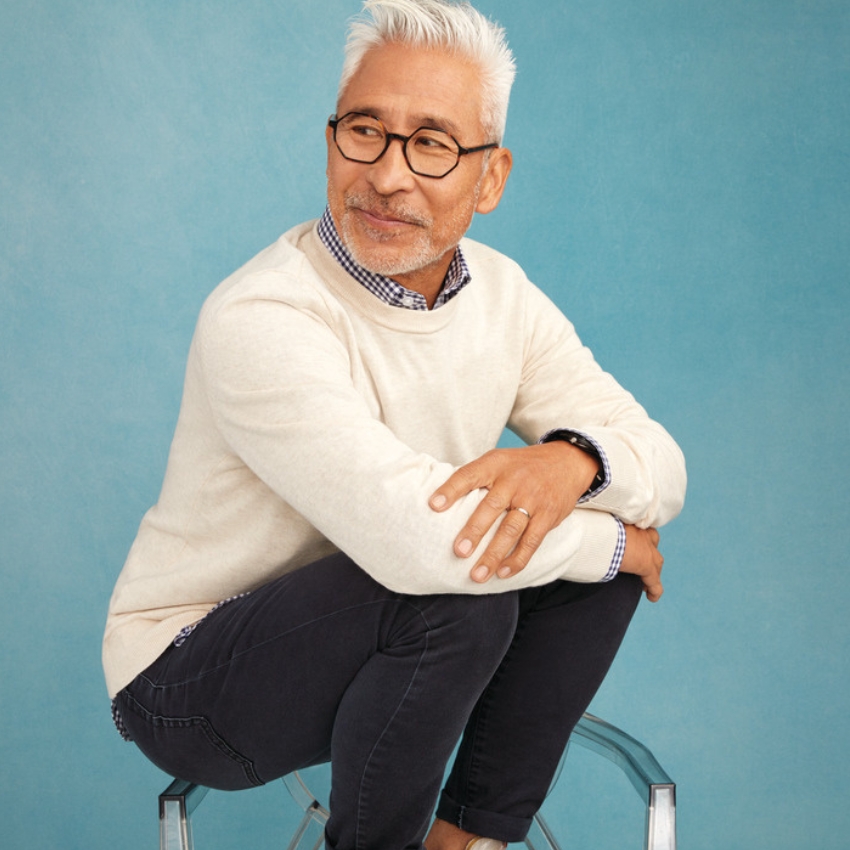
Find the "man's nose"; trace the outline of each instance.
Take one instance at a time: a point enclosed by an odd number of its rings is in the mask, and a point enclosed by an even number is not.
[[[404,152],[404,141],[395,137],[390,139],[389,146],[381,157],[369,167],[368,176],[369,181],[378,193],[388,195],[398,191],[409,191],[415,184],[415,176],[409,167]]]

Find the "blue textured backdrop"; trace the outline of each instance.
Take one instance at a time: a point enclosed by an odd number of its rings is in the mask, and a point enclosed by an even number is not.
[[[688,456],[691,485],[685,513],[664,534],[667,594],[659,606],[644,606],[594,709],[648,741],[679,784],[680,843],[691,850],[845,848],[850,831],[847,531],[850,203],[850,6],[843,0],[522,0],[483,0],[481,8],[507,25],[520,67],[507,136],[517,162],[502,208],[475,224],[473,233],[516,257],[572,318],[599,358],[668,426]],[[356,10],[355,1],[187,0],[12,0],[0,6],[0,602],[4,638],[0,666],[0,807],[4,848],[143,848],[157,845],[154,799],[166,779],[112,732],[99,664],[99,643],[108,596],[143,511],[156,499],[177,410],[185,356],[197,309],[214,284],[293,223],[318,215],[323,205],[323,124],[333,104],[346,18]],[[640,804],[613,770],[580,756],[555,794],[549,814],[580,847],[639,848]],[[295,811],[276,787],[208,798],[195,824],[199,849],[277,846]]]

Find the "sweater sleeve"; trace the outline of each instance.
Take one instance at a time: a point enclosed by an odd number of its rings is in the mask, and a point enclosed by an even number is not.
[[[381,420],[352,382],[352,366],[344,334],[330,329],[322,309],[248,297],[219,303],[203,315],[194,342],[207,400],[219,432],[231,450],[260,480],[380,583],[394,590],[409,593],[490,593],[541,584],[560,578],[589,582],[604,578],[617,544],[618,522],[606,512],[578,509],[548,536],[526,569],[515,577],[481,585],[468,578],[475,558],[457,559],[452,550],[453,539],[484,494],[473,492],[443,514],[430,510],[427,499],[455,467],[403,444]],[[494,531],[478,547],[483,552]]]
[[[609,513],[626,523],[646,527],[658,527],[672,520],[680,511],[684,502],[686,475],[683,455],[674,440],[614,378],[599,366],[588,349],[583,346],[572,325],[541,291],[531,286],[526,315],[526,350],[521,384],[509,426],[528,442],[535,442],[552,429],[570,429],[587,435],[601,447],[606,459],[607,485],[581,506]]]

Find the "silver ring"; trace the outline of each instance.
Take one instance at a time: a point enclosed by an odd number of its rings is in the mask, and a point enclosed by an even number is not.
[[[513,509],[523,514],[529,519],[531,518],[529,512],[525,509],[521,507],[517,507]]]

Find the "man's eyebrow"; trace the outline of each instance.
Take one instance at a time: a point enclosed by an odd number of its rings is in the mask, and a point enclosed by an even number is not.
[[[430,129],[442,130],[452,135],[457,135],[459,131],[457,124],[450,119],[443,116],[425,115],[413,116],[413,123],[418,127],[426,127]]]
[[[461,130],[454,121],[444,116],[440,116],[429,113],[422,113],[411,116],[410,123],[413,130],[425,127],[429,129],[441,130],[455,137]],[[348,110],[373,116],[386,124],[388,120],[382,110],[364,105],[360,107],[355,107]],[[389,132],[395,132],[396,128],[388,127]]]

